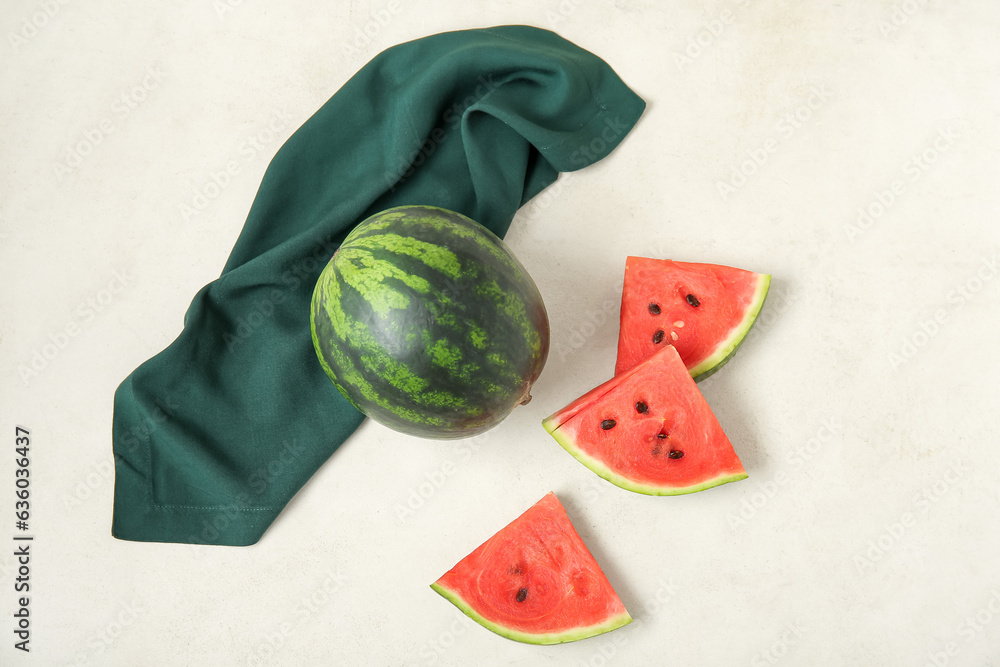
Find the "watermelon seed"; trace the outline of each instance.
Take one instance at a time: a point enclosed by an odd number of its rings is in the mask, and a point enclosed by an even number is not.
[[[609,430],[616,426],[616,421],[612,419],[606,419],[601,422],[601,428],[605,430]]]
[[[676,328],[683,328],[685,325],[684,321],[677,321],[672,324]]]
[[[677,341],[678,339],[678,335],[676,332],[672,331],[671,333],[671,337],[672,341]]]
[[[667,433],[665,432],[661,432],[656,436],[660,439],[664,439],[668,437]]]
[[[516,596],[517,602],[523,602],[526,598],[528,592],[526,588],[521,588],[518,592]]]
[[[652,340],[654,344],[659,344],[663,340],[664,334],[664,330],[658,330],[653,336]]]
[[[644,402],[640,401],[635,404],[635,408],[638,413],[643,414],[648,411],[648,406]]]
[[[697,307],[700,305],[700,301],[692,294],[687,294],[686,297],[687,302],[692,306]]]
[[[681,459],[684,455],[683,451],[679,450],[671,450],[667,456],[671,459]]]
[[[656,304],[652,303],[650,303],[648,307],[649,312],[653,315],[658,315],[661,311],[660,307]]]

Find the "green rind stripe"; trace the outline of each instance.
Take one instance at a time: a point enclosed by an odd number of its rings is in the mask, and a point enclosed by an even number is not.
[[[390,261],[376,257],[372,252],[361,249],[341,248],[336,268],[342,280],[357,291],[371,306],[374,312],[383,317],[387,316],[391,310],[406,308],[410,302],[409,295],[393,287],[393,281],[397,281],[419,294],[429,294],[431,284],[423,277],[406,273]]]
[[[337,278],[337,266],[321,275],[322,288],[315,291],[313,333],[321,359],[324,351],[332,356],[341,372],[334,374],[328,361],[324,359],[324,368],[329,370],[330,378],[336,377],[339,383],[352,386],[359,392],[364,400],[369,401],[391,414],[410,422],[437,425],[443,423],[440,419],[423,415],[416,406],[462,408],[467,416],[474,417],[482,413],[481,409],[467,409],[468,403],[464,398],[445,392],[424,392],[429,381],[414,374],[405,366],[386,354],[372,338],[368,329],[349,320],[341,307],[341,286]],[[411,398],[414,408],[408,408],[389,400],[366,378],[339,343],[351,340],[355,343],[346,347],[357,351],[359,361],[370,372],[377,372],[376,376]],[[325,315],[337,340],[329,340],[325,346],[319,345],[319,335],[316,331],[315,317]]]
[[[735,354],[745,339],[756,320],[768,294],[771,276],[767,274],[758,274],[758,281],[754,295],[742,321],[732,329],[729,336],[719,344],[711,355],[688,371],[696,381],[700,381],[712,375],[728,362]]]
[[[316,329],[316,322],[315,318],[311,318],[311,329],[313,345],[319,359],[321,366],[328,377],[332,379],[336,376],[326,359],[326,358],[319,340],[319,336]],[[347,393],[340,388],[335,382],[334,385],[345,399],[354,407],[361,412],[364,412],[361,407],[356,404]]]
[[[345,244],[379,231],[383,230],[392,225],[407,218],[405,211],[406,206],[400,206],[378,213],[363,220],[346,236],[343,242]]]
[[[497,304],[498,311],[507,317],[513,325],[519,325],[520,333],[528,347],[534,353],[539,353],[541,345],[541,339],[526,311],[524,301],[516,295],[502,289],[494,279],[477,284],[476,290],[477,294]]]
[[[442,423],[425,415],[418,407],[433,408],[448,408],[470,418],[482,414],[481,408],[470,406],[466,398],[446,391],[426,391],[430,383],[427,379],[416,375],[405,365],[373,346],[361,351],[355,346],[346,345],[341,347],[331,340],[330,353],[338,355],[337,360],[338,366],[348,372],[335,375],[338,379],[357,388],[366,400],[374,402],[385,410],[415,423]],[[379,379],[378,386],[367,380],[365,374],[358,371],[351,361],[349,352],[355,353],[364,370],[371,376]],[[364,337],[371,342],[364,327],[355,327],[351,337],[355,340]],[[383,394],[390,387],[398,393],[401,400],[391,401]],[[401,405],[403,396],[412,406],[412,410]]]
[[[551,419],[547,419],[542,422],[545,428],[560,445],[580,462],[604,479],[624,489],[641,494],[659,496],[670,496],[690,494],[728,483],[748,478],[746,472],[720,475],[698,484],[684,487],[673,487],[639,483],[629,479],[613,471],[603,462],[582,451],[575,443],[559,431],[560,424]]]
[[[332,267],[328,267],[321,274],[313,294],[311,306],[311,330],[314,346],[325,372],[332,379],[339,376],[333,372],[326,353],[337,357],[335,360],[341,369],[340,382],[352,384],[357,383],[365,384],[363,379],[358,375],[356,367],[347,357],[341,354],[338,346],[322,344],[322,339],[330,337],[320,333],[319,328],[328,328],[335,336],[341,336],[348,326],[344,313],[337,308],[331,308],[329,304],[338,303],[341,291],[339,282]],[[338,389],[356,408],[360,409],[340,384],[335,383]],[[324,295],[328,297],[326,303],[322,302]],[[365,392],[362,387],[358,387],[359,391]],[[324,351],[328,346],[329,352]]]
[[[417,222],[438,231],[448,227],[448,238],[458,237],[472,242],[480,250],[487,253],[494,259],[520,276],[524,269],[504,250],[498,237],[485,227],[468,217],[456,212],[433,206],[400,206],[377,214],[378,220],[365,219],[344,239],[344,246],[373,234],[391,231],[394,225],[410,222]],[[422,214],[413,214],[417,211]]]
[[[601,623],[589,626],[577,627],[556,633],[529,633],[512,629],[489,620],[480,615],[459,593],[435,582],[431,587],[436,592],[452,603],[468,616],[484,627],[499,635],[518,642],[540,645],[548,645],[566,643],[599,635],[611,631],[628,624],[633,620],[627,611],[612,617]]]
[[[331,379],[336,378],[335,385],[344,397],[359,410],[364,411],[351,397],[346,388],[348,386],[354,387],[361,396],[386,412],[406,421],[436,425],[443,424],[442,420],[427,416],[418,411],[406,408],[392,403],[379,394],[358,370],[349,357],[339,346],[333,344],[321,345],[321,336],[317,328],[317,321],[314,314],[311,324],[313,342],[324,370]],[[341,372],[334,373],[325,354],[331,355]]]
[[[429,383],[425,378],[418,377],[404,365],[399,363],[377,350],[372,351],[363,351],[358,354],[359,359],[363,367],[367,372],[376,374],[383,382],[416,399],[423,394]]]
[[[462,271],[461,264],[457,256],[445,247],[410,237],[394,233],[385,233],[375,237],[364,237],[356,240],[350,244],[349,249],[364,249],[376,254],[383,252],[408,256],[421,262],[428,267],[452,278],[458,278]]]
[[[425,408],[446,409],[456,417],[477,418],[486,412],[473,395],[459,395],[445,391],[426,391],[430,383],[427,379],[416,374],[407,366],[386,353],[371,337],[367,328],[344,318],[338,330],[337,323],[343,314],[339,301],[327,300],[326,305],[326,319],[332,326],[335,339],[331,338],[326,345],[317,347],[328,374],[338,382],[354,387],[364,400],[373,402],[387,412],[414,423],[442,424],[441,420],[427,416]],[[481,369],[476,363],[441,365],[454,376],[463,380],[471,387],[474,380],[480,387],[483,397],[504,396],[515,390],[520,381],[506,388],[492,381],[490,376],[475,375]],[[437,349],[445,363],[452,354],[460,354],[460,350],[439,338]],[[323,356],[325,347],[325,353],[332,356],[341,372],[336,374]],[[396,400],[390,400],[387,393],[390,389],[397,393]],[[348,336],[355,344],[346,344]],[[379,378],[375,383],[367,378]],[[317,332],[314,341],[320,340]]]
[[[468,330],[468,339],[470,344],[477,349],[482,350],[487,348],[487,343],[488,335],[485,330],[473,323],[469,323],[467,328]]]
[[[429,384],[425,379],[415,376],[405,366],[388,356],[377,342],[371,336],[368,328],[348,318],[342,307],[341,285],[337,279],[338,267],[334,267],[326,277],[325,287],[330,290],[325,299],[320,299],[322,307],[339,342],[353,341],[347,346],[357,350],[359,359],[368,371],[378,370],[389,378],[388,383],[404,391],[416,394],[422,391]],[[368,389],[362,392],[367,400],[375,400],[378,396],[371,384],[364,380],[359,373],[355,373],[356,378],[361,384],[352,380],[347,381],[361,389]],[[342,351],[336,341],[329,341],[331,350]],[[338,367],[342,359],[337,358]],[[354,368],[354,364],[349,365]]]
[[[508,359],[524,357],[525,345],[532,355],[539,355],[542,345],[541,335],[529,317],[523,301],[515,292],[507,276],[496,274],[495,268],[485,263],[473,268],[475,272],[461,275],[451,287],[457,291],[472,290],[479,298],[472,301],[457,302],[450,297],[447,287],[443,292],[434,292],[437,301],[421,299],[434,318],[434,338],[425,337],[424,344],[429,359],[462,380],[471,381],[471,372],[483,370],[481,366],[462,363],[462,351],[470,345],[486,353],[478,356],[495,376],[494,381],[485,378],[489,395],[499,395],[505,391],[504,386],[517,387],[522,384],[524,375],[530,368],[516,368]],[[488,339],[484,330],[478,327],[469,328],[469,322],[478,319],[495,323],[502,321],[501,329],[519,331],[524,339],[523,346],[503,337],[493,340]],[[382,285],[380,291],[387,291],[391,297],[382,296],[380,301],[372,296],[373,291],[366,295],[366,300],[371,305],[389,302],[408,306],[409,296],[395,296],[388,285]],[[376,249],[363,251],[367,264],[375,260],[392,262],[393,254],[379,256]],[[426,265],[416,263],[408,267],[404,264],[396,267],[409,275]],[[474,314],[466,312],[473,307],[486,308],[490,311],[482,310]],[[365,363],[366,368],[376,374],[380,372],[378,368]],[[391,322],[394,313],[386,311],[383,317]],[[465,312],[467,316],[460,321],[454,315]],[[401,388],[398,381],[392,380],[388,383]],[[345,259],[354,260],[347,252]]]

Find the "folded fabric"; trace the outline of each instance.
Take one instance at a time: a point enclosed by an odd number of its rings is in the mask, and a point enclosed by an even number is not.
[[[254,544],[305,482],[362,422],[364,416],[343,399],[321,369],[311,342],[308,304],[318,274],[352,226],[375,212],[405,203],[434,205],[464,213],[503,237],[517,209],[564,172],[582,168],[606,156],[635,124],[645,105],[601,59],[550,32],[524,25],[438,34],[390,48],[368,63],[290,137],[269,164],[242,231],[220,277],[195,294],[179,336],[167,349],[138,367],[115,391],[113,437],[116,473],[112,534],[126,540],[234,545]]]

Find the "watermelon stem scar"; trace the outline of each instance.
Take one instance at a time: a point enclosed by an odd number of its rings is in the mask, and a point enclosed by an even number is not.
[[[527,405],[532,399],[530,392],[530,385],[522,395],[518,405]]]

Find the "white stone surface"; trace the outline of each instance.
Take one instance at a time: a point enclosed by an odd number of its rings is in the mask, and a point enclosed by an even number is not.
[[[1000,665],[1000,522],[997,370],[1000,116],[1000,4],[979,0],[847,0],[837,3],[677,0],[432,2],[425,0],[266,3],[232,0],[145,3],[8,0],[2,16],[0,185],[0,335],[2,427],[0,465],[0,541],[12,534],[14,424],[33,429],[34,542],[31,657],[13,650],[13,549],[0,548],[0,663],[47,665]],[[386,46],[435,32],[510,23],[547,26],[605,58],[649,104],[637,128],[608,160],[563,179],[517,216],[508,239],[541,288],[553,326],[552,354],[531,402],[478,442],[415,441],[368,423],[310,481],[257,546],[239,549],[122,542],[110,538],[112,491],[110,428],[113,390],[128,373],[175,338],[193,293],[220,273],[270,157],[286,137],[371,57]],[[540,427],[540,419],[609,376],[614,366],[617,305],[624,259],[629,253],[722,263],[774,274],[765,314],[731,365],[700,385],[749,470],[750,479],[679,499],[643,497],[612,487],[573,460]],[[637,622],[611,634],[565,646],[531,647],[504,640],[472,623],[427,585],[550,489],[556,492]],[[18,369],[70,322],[80,329],[38,376],[22,381]],[[240,172],[195,218],[180,212],[232,160]],[[70,150],[99,131],[103,137],[70,173],[58,173]],[[119,276],[126,283],[98,313],[80,309]],[[243,144],[270,127],[278,131],[251,151]],[[426,497],[411,515],[400,511],[423,486]]]

